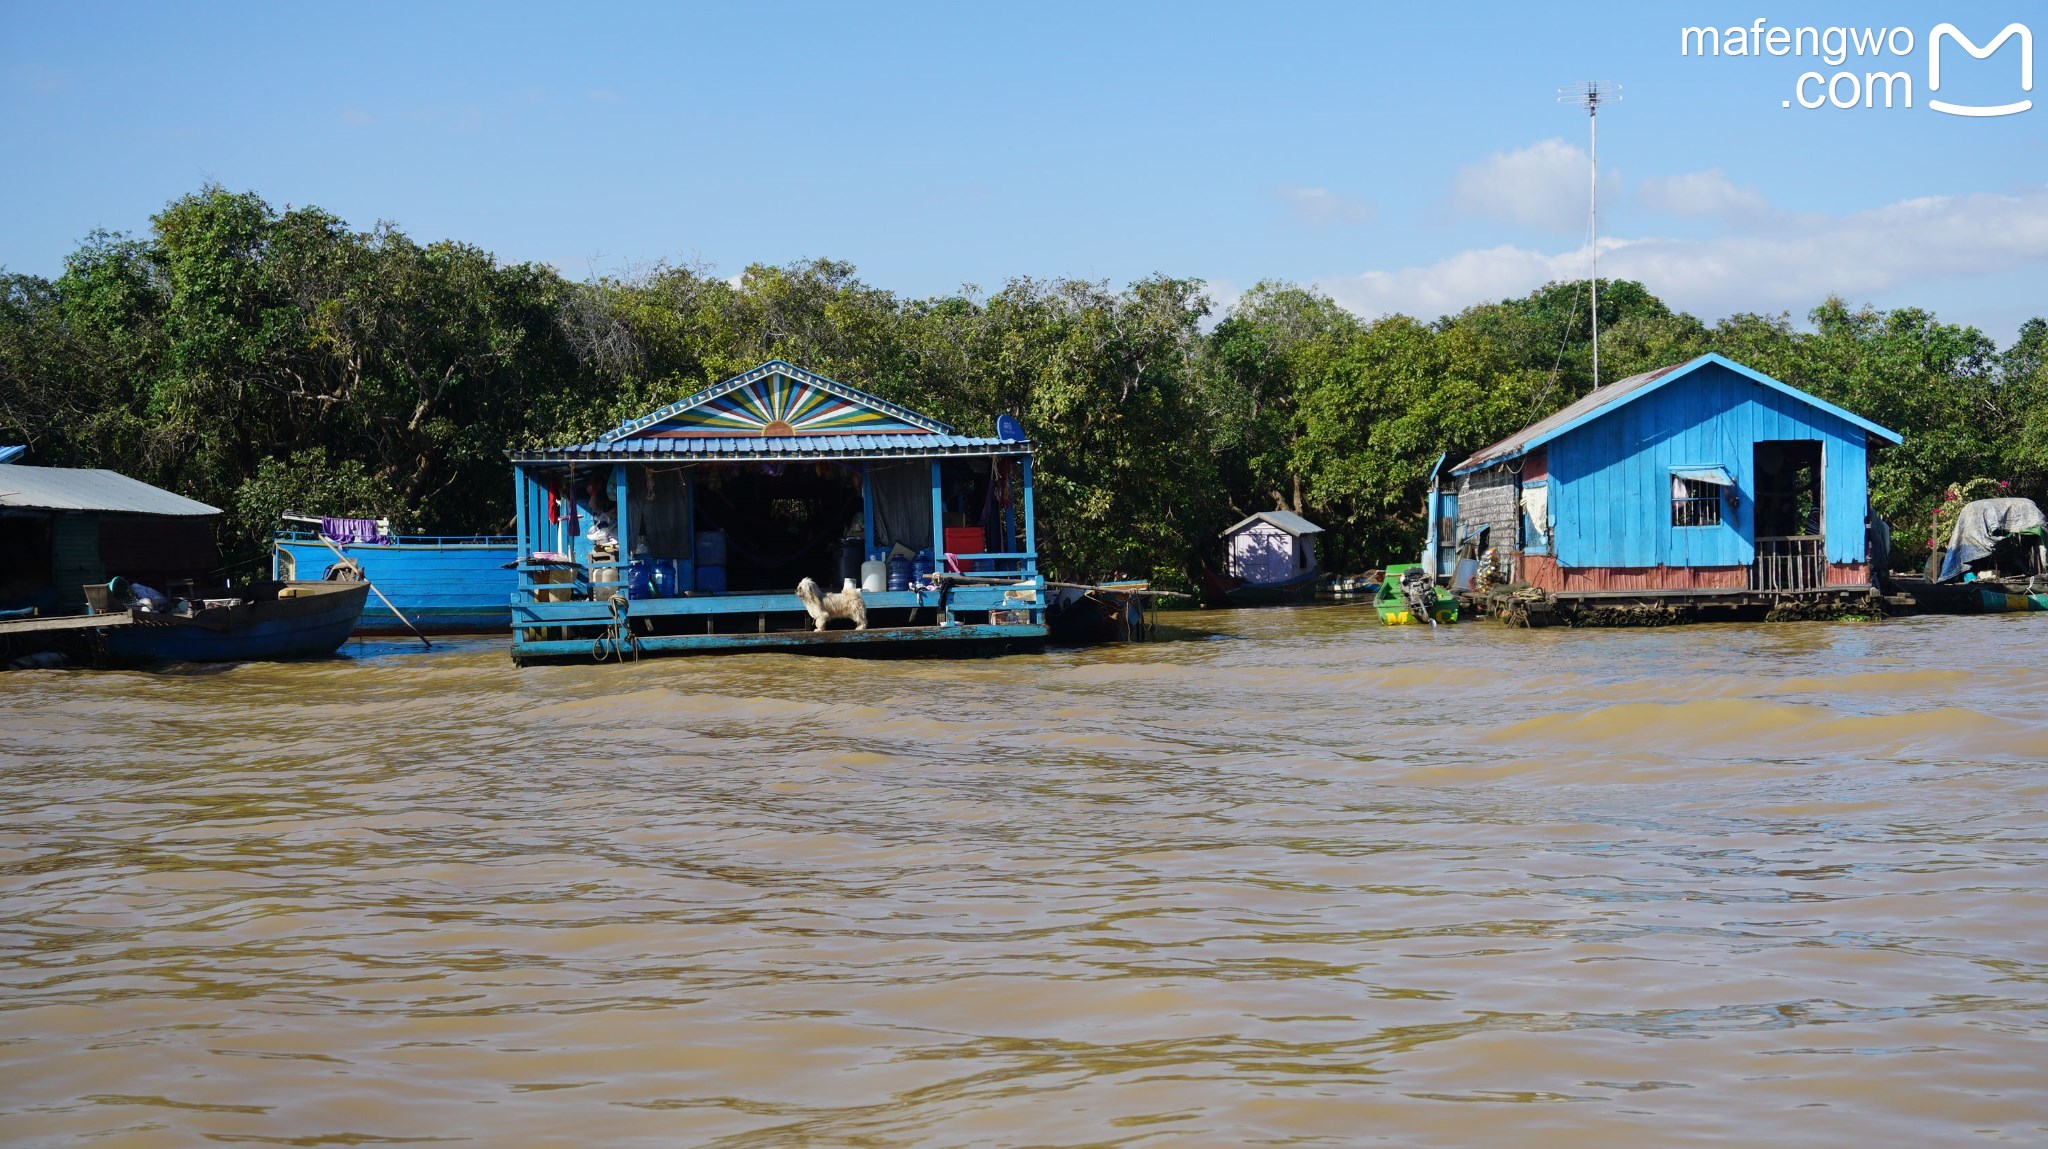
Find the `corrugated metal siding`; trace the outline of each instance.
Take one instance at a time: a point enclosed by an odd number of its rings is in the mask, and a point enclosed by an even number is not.
[[[1553,592],[1599,591],[1716,590],[1743,590],[1749,586],[1749,568],[1745,566],[1701,567],[1580,567],[1560,568],[1554,557],[1527,555],[1521,561],[1516,576],[1532,585]]]
[[[1555,555],[1566,568],[1745,567],[1753,560],[1754,443],[1774,439],[1817,439],[1823,443],[1823,496],[1828,560],[1847,563],[1864,562],[1867,497],[1865,432],[1856,425],[1713,363],[1669,385],[1558,437],[1548,445]],[[1724,465],[1734,477],[1742,501],[1720,526],[1683,528],[1670,526],[1670,467],[1712,464]]]
[[[1491,545],[1502,550],[1512,550],[1518,545],[1519,493],[1516,478],[1504,465],[1465,475],[1460,481],[1457,503],[1458,529],[1453,544],[1460,543],[1481,527],[1491,528]]]
[[[105,582],[107,578],[100,556],[98,515],[90,513],[62,513],[54,516],[52,527],[53,579],[60,603],[75,607],[86,602],[82,589],[85,584]]]
[[[1517,569],[1517,577],[1531,585],[1551,592],[1655,590],[1742,590],[1750,587],[1750,567],[1559,568],[1554,558],[1526,554]],[[1870,586],[1869,564],[1829,564],[1827,586]]]

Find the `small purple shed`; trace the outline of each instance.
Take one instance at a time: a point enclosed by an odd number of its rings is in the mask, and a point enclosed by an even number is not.
[[[1321,528],[1297,514],[1285,510],[1255,513],[1225,531],[1228,574],[1250,586],[1268,586],[1295,582],[1316,571],[1313,535],[1321,533]]]

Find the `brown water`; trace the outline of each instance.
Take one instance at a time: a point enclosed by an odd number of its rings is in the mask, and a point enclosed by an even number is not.
[[[1602,632],[1381,629],[1363,607],[1198,615],[1208,639],[977,662],[861,662],[766,655],[516,671],[493,641],[427,655],[368,645],[346,661],[181,674],[23,672],[0,676],[0,1137],[12,1144],[374,1143],[440,1139],[486,1145],[1945,1145],[2048,1140],[2048,616]]]

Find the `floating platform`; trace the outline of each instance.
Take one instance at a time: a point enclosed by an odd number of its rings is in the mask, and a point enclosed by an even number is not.
[[[618,594],[614,584],[538,584],[537,593],[573,595],[565,600],[517,602],[512,608],[514,662],[631,660],[643,656],[721,653],[768,650],[865,656],[965,656],[1041,650],[1048,636],[1042,591],[1031,582],[1015,584],[973,584],[864,595],[871,626],[858,631],[842,620],[819,632],[795,594],[738,592],[636,600]]]

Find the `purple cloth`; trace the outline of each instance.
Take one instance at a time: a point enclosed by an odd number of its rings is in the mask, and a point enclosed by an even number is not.
[[[323,517],[321,521],[321,534],[337,542],[347,543],[382,544],[390,542],[380,529],[377,520]]]

